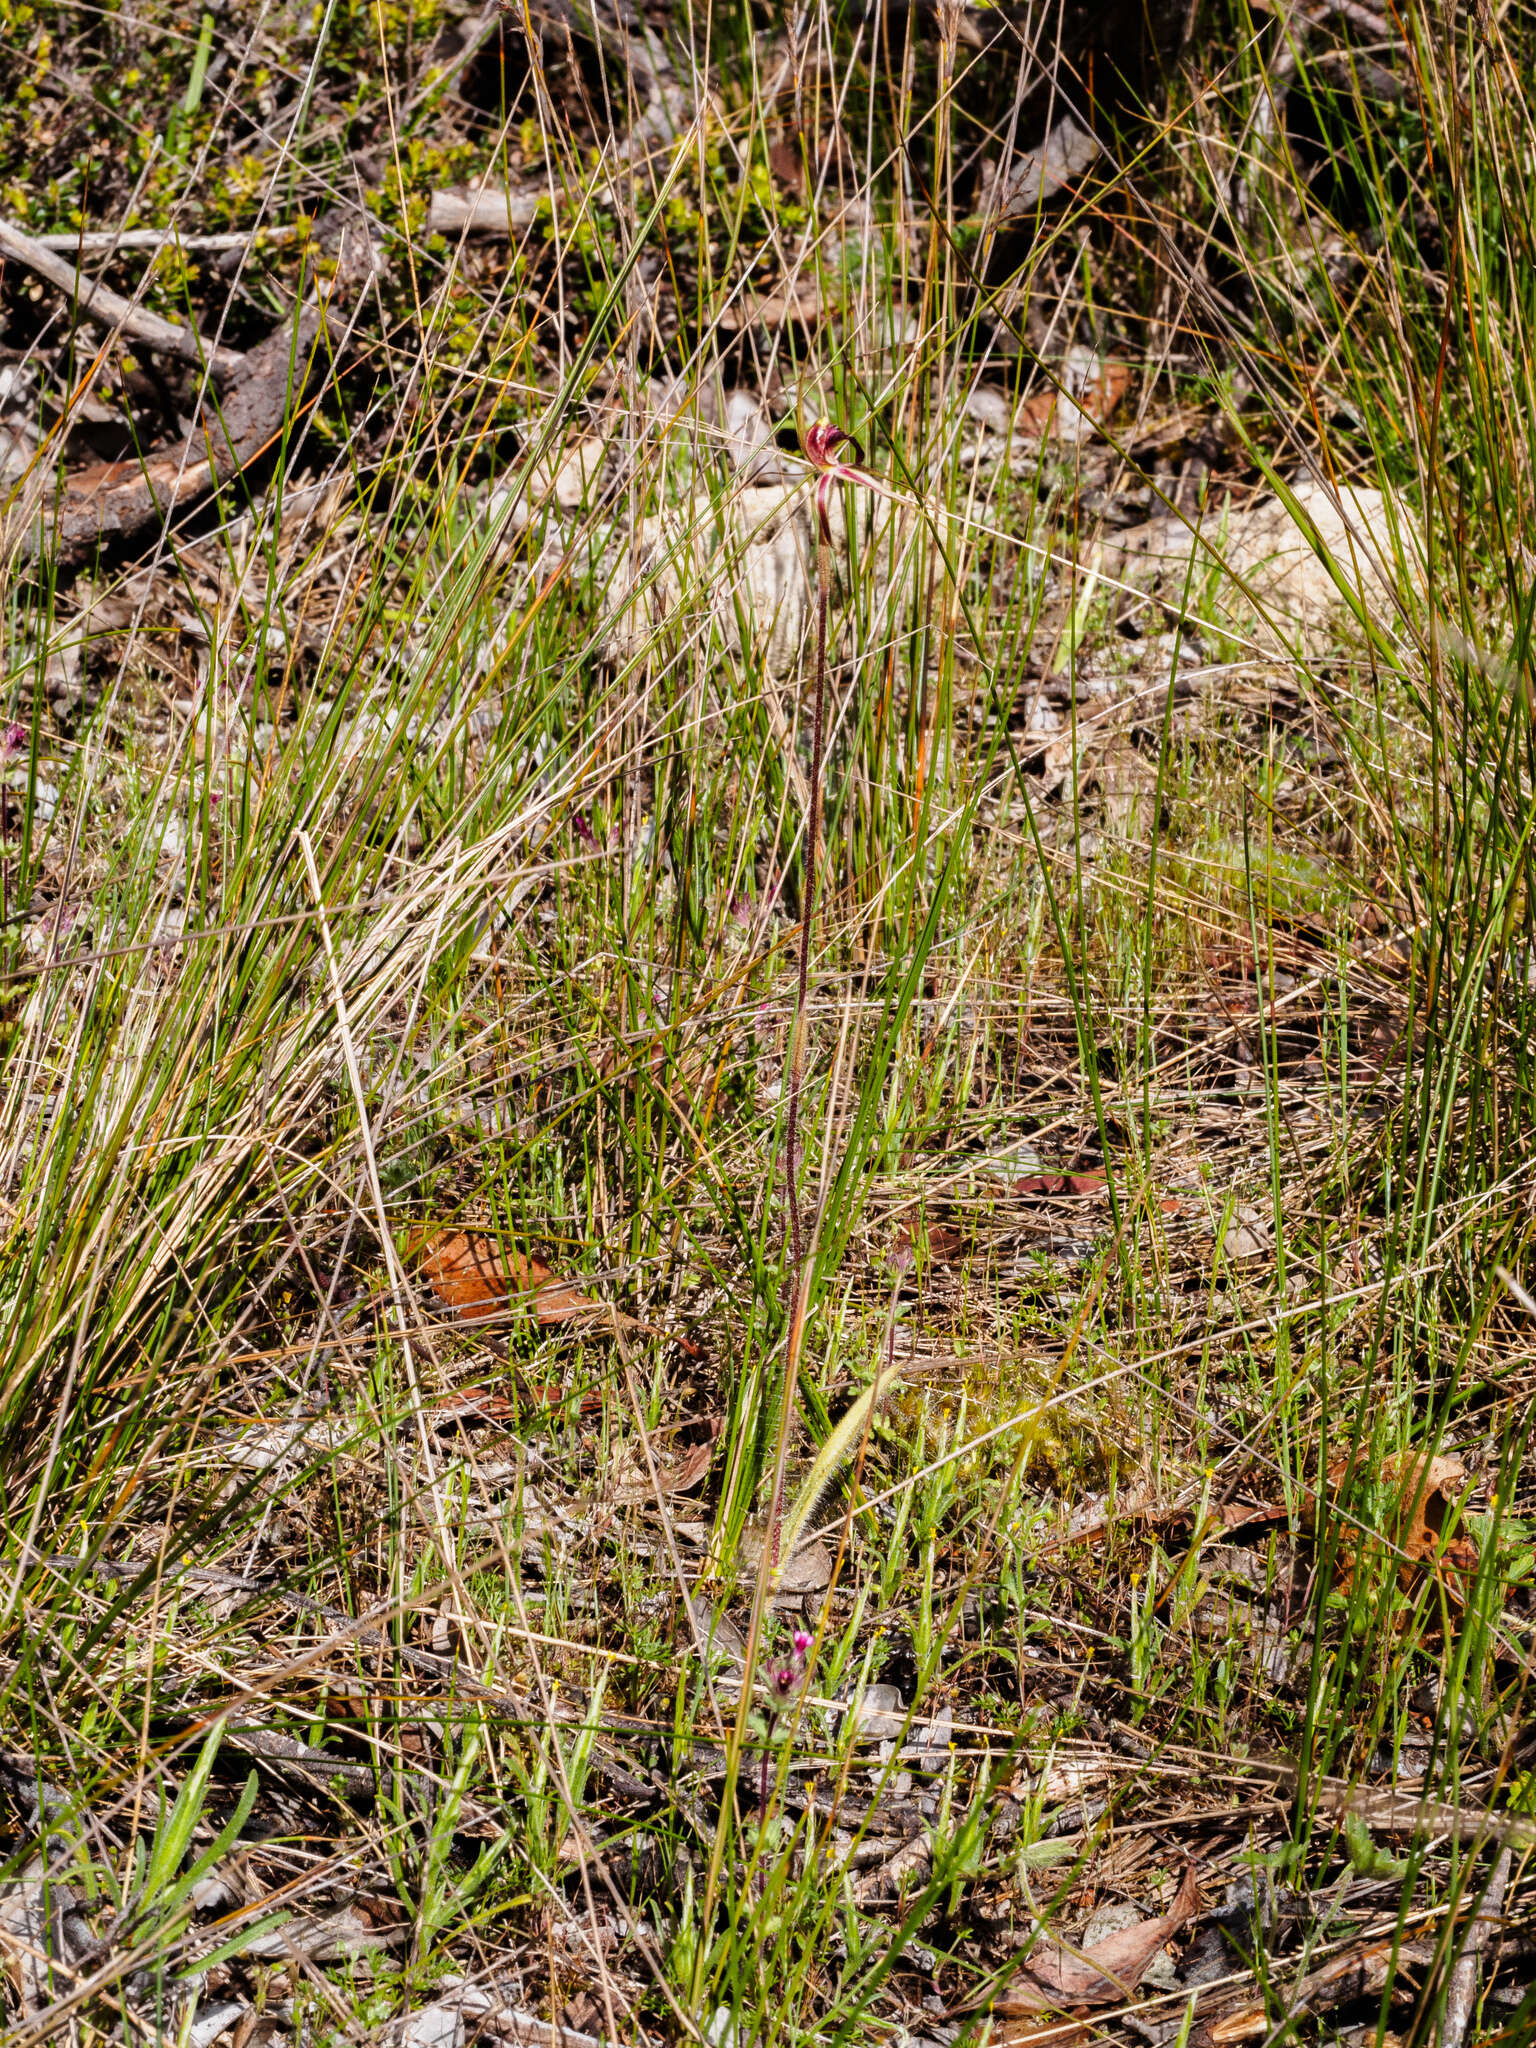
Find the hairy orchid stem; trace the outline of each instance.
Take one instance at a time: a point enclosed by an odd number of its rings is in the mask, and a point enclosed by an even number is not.
[[[812,747],[796,1006],[793,1022],[786,1124],[786,1193],[790,1227],[792,1320],[787,1346],[781,1413],[781,1447],[785,1441],[789,1408],[794,1398],[802,1330],[805,1243],[799,1197],[799,1114],[804,1075],[809,968],[818,879],[830,571],[829,535],[824,515],[818,520],[816,627]],[[777,1460],[770,1526],[771,1564],[777,1569],[783,1513],[784,1457]]]
[[[797,1281],[805,1252],[798,1189],[798,1122],[804,1072],[809,966],[818,879],[828,600],[828,562],[825,542],[818,536],[817,560],[818,574],[815,677],[813,699],[813,729],[805,864],[796,1005],[793,1032],[786,1135],[787,1189],[793,1265]]]

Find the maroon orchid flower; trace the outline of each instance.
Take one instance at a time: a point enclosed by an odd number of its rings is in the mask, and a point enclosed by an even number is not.
[[[865,458],[851,435],[823,417],[803,432],[802,444],[805,457],[817,474],[815,497],[820,535],[825,544],[831,543],[829,508],[833,488],[839,483],[856,485],[888,498],[896,496],[883,481],[861,466]],[[844,447],[851,449],[857,461],[853,463],[840,459],[836,451]]]
[[[792,1635],[789,1655],[775,1653],[762,1673],[767,1699],[765,1720],[762,1725],[765,1737],[759,1777],[759,1826],[766,1822],[768,1810],[770,1751],[782,1719],[789,1714],[806,1681],[813,1644],[813,1636],[804,1629],[797,1629]]]
[[[808,1666],[808,1656],[813,1640],[809,1632],[798,1630],[793,1633],[790,1655],[771,1664],[766,1674],[766,1681],[769,1697],[775,1708],[781,1710],[794,1698],[805,1678]]]

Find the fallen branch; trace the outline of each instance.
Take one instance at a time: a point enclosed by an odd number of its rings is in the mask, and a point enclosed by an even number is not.
[[[31,489],[19,489],[0,530],[0,544],[13,543],[24,557],[56,552],[61,566],[78,566],[103,545],[128,540],[194,502],[278,445],[318,365],[330,358],[321,338],[339,342],[345,334],[337,301],[374,273],[375,259],[369,231],[353,217],[336,217],[316,228],[317,245],[336,254],[335,278],[300,303],[291,318],[242,359],[242,379],[218,399],[208,398],[200,424],[181,442],[133,460],[99,464],[66,476],[56,495],[48,495],[35,471]]]
[[[224,253],[245,248],[260,236],[265,244],[274,245],[292,240],[297,231],[292,228],[247,229],[213,233],[185,235],[175,228],[82,231],[77,233],[52,233],[32,238],[39,249],[90,255],[157,251],[168,246],[190,253]]]
[[[536,187],[513,190],[497,187],[455,188],[432,192],[429,198],[425,232],[450,236],[467,233],[509,236],[522,231],[531,225],[546,192]]]
[[[1536,1818],[1436,1800],[1416,1790],[1352,1785],[1336,1778],[1313,1778],[1309,1784],[1313,1814],[1339,1819],[1352,1815],[1374,1831],[1408,1835],[1418,1839],[1442,1837],[1508,1844],[1521,1849],[1536,1848]],[[1294,1793],[1300,1778],[1295,1766],[1287,1761],[1265,1759],[1255,1765],[1256,1771],[1273,1778],[1277,1791]]]
[[[9,222],[0,221],[0,253],[28,268],[64,292],[80,315],[116,334],[122,334],[156,352],[172,355],[198,366],[210,368],[216,376],[231,384],[245,373],[247,359],[237,351],[209,344],[191,328],[178,326],[125,298],[103,284],[91,282],[73,265]]]
[[[232,1726],[225,1731],[229,1747],[290,1771],[312,1785],[327,1784],[355,1798],[371,1795],[375,1788],[375,1774],[371,1766],[351,1762],[315,1748],[278,1730],[246,1724]]]
[[[1441,2048],[1462,2048],[1477,2000],[1481,1958],[1501,1920],[1512,1860],[1512,1849],[1506,1845],[1496,1858],[1482,1899],[1474,1911],[1450,1973],[1441,2036]]]

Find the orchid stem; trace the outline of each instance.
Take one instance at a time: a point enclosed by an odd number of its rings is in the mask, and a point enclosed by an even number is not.
[[[809,967],[818,879],[830,571],[829,534],[824,516],[817,519],[817,593],[812,748],[796,1006],[792,1034],[786,1125],[786,1190],[790,1229],[792,1280],[792,1321],[787,1346],[780,1424],[781,1447],[786,1438],[788,1412],[795,1393],[803,1318],[802,1290],[805,1246],[799,1197],[799,1113],[804,1074]],[[784,1457],[777,1460],[770,1526],[771,1563],[778,1566],[783,1508]]]

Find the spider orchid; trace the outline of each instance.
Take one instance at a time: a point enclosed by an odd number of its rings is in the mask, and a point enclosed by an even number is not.
[[[803,453],[817,475],[815,495],[820,541],[829,546],[831,541],[830,502],[833,489],[839,483],[855,485],[894,501],[900,496],[882,480],[864,468],[839,459],[836,452],[842,446],[850,447],[861,464],[862,452],[851,435],[823,417],[805,431],[802,438]]]

